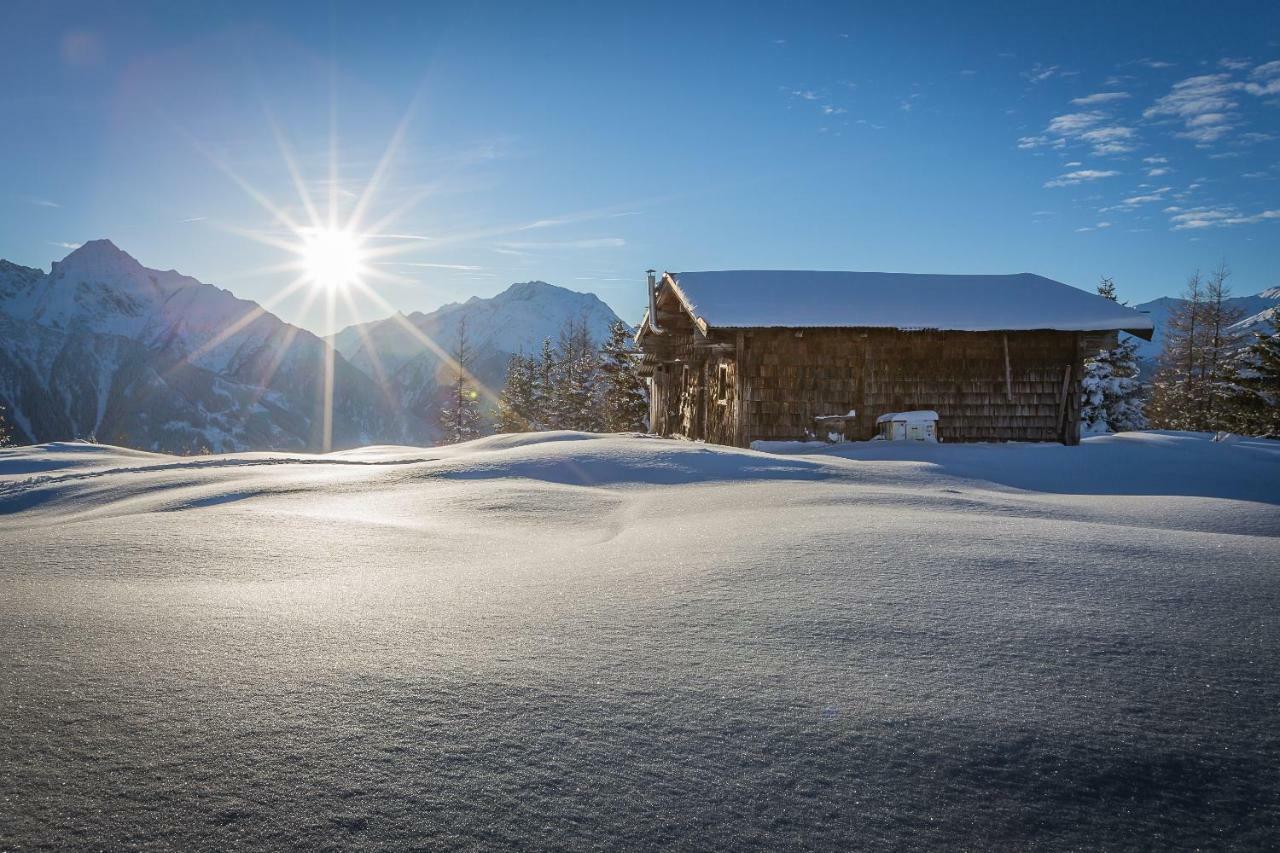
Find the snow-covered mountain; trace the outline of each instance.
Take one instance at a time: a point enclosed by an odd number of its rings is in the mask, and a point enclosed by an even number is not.
[[[254,303],[176,272],[149,269],[105,239],[85,243],[46,273],[0,260],[0,401],[19,441],[37,442],[90,437],[140,448],[174,452],[321,448],[324,341],[279,319]],[[333,446],[345,446],[399,440],[403,434],[403,418],[364,374],[339,357],[335,361]]]
[[[472,372],[487,389],[496,394],[504,384],[509,357],[515,353],[536,354],[545,339],[555,342],[567,321],[582,321],[597,341],[605,339],[610,324],[619,319],[610,307],[593,294],[577,292],[540,281],[516,283],[492,298],[473,297],[462,303],[451,303],[429,313],[400,314],[378,321],[346,327],[332,337],[336,350],[376,382],[384,378],[407,415],[417,440],[432,439],[432,414],[439,409],[439,389],[450,380],[442,354],[450,354],[457,342],[459,329],[465,321],[467,340],[473,355]]]
[[[1164,333],[1169,317],[1177,306],[1185,301],[1176,297],[1162,297],[1133,306],[1137,310],[1148,314],[1155,323],[1155,333],[1151,342],[1139,340],[1137,351],[1140,359],[1152,365],[1163,349]],[[1268,321],[1280,303],[1280,287],[1271,287],[1256,294],[1229,298],[1225,301],[1228,306],[1241,312],[1245,319],[1237,324],[1238,328],[1250,331]]]

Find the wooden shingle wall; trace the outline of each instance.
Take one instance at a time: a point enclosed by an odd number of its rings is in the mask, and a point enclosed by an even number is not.
[[[893,410],[932,409],[939,413],[939,437],[944,441],[1079,441],[1081,359],[1101,346],[1114,345],[1114,334],[1087,336],[1071,332],[980,333],[870,329],[764,329],[715,333],[710,341],[688,329],[673,329],[662,343],[664,364],[655,372],[655,432],[742,446],[753,440],[794,440],[812,434],[815,416],[858,412],[846,430],[849,439],[864,440],[874,436],[876,416]]]

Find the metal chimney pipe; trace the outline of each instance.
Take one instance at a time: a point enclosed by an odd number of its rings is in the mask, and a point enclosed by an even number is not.
[[[657,310],[656,305],[657,286],[655,276],[655,270],[651,269],[646,271],[647,277],[648,299],[648,325],[651,332],[659,335],[666,334],[666,330],[659,325],[656,319]]]

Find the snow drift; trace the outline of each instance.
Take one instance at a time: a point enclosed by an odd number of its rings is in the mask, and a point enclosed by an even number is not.
[[[1147,432],[1087,440],[1078,448],[1042,445],[787,445],[760,452],[638,437],[559,433],[494,437],[452,448],[375,447],[325,455],[266,453],[187,458],[70,444],[0,451],[0,652],[0,847],[465,847],[491,849],[641,847],[816,849],[1270,846],[1280,832],[1278,560],[1280,459],[1273,443]]]

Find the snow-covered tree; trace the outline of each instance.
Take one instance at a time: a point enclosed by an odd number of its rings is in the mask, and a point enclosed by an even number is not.
[[[552,418],[557,428],[587,431],[600,431],[604,429],[602,406],[600,359],[585,318],[567,320],[561,332],[558,350],[558,368],[551,398]]]
[[[536,389],[538,370],[538,364],[535,360],[516,353],[509,360],[506,381],[497,405],[496,416],[496,431],[502,433],[527,432],[536,428]]]
[[[1268,327],[1254,333],[1254,342],[1240,354],[1235,363],[1235,378],[1237,390],[1232,400],[1232,428],[1234,432],[1280,438],[1280,313],[1272,313]]]
[[[440,423],[443,443],[457,443],[471,440],[481,435],[482,425],[478,393],[470,370],[472,356],[465,321],[459,323],[455,347],[451,354],[451,367],[453,371],[453,378],[447,390],[447,395],[440,413]]]
[[[1143,388],[1138,378],[1139,369],[1136,340],[1127,335],[1114,349],[1102,350],[1084,362],[1082,422],[1084,434],[1096,434],[1143,429],[1146,425],[1143,407]],[[1104,277],[1097,288],[1098,294],[1113,301],[1118,301],[1114,279]]]
[[[534,370],[532,394],[531,428],[537,430],[559,429],[556,401],[559,366],[559,359],[550,339],[544,339],[540,353],[533,366]]]
[[[646,429],[648,413],[647,384],[639,371],[639,360],[632,344],[631,329],[619,320],[610,325],[610,335],[603,348],[600,370],[604,379],[603,402],[604,430],[612,432],[642,431]]]
[[[12,432],[7,421],[5,408],[0,405],[0,447],[10,446],[13,440]]]
[[[1243,335],[1231,327],[1242,318],[1242,313],[1226,304],[1230,291],[1226,284],[1230,272],[1223,263],[1206,282],[1197,271],[1189,281],[1181,305],[1171,313],[1165,333],[1165,343],[1147,411],[1152,425],[1161,428],[1208,431],[1230,428],[1231,404],[1237,393],[1233,357],[1243,342]]]

